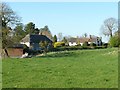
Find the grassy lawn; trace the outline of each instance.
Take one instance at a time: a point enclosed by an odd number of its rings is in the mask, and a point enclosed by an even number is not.
[[[68,51],[61,52],[57,53],[48,53],[47,56],[38,57],[19,59],[14,58],[9,58],[5,60],[2,60],[3,76],[2,78],[3,80],[2,84],[3,88],[14,88],[12,87],[19,88],[117,88],[118,86],[118,57],[117,48],[113,48],[111,49],[89,50]]]
[[[2,89],[2,61],[0,57],[0,90]]]

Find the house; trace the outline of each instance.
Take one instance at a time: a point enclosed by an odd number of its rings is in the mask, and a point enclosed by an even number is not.
[[[9,57],[21,57],[24,53],[25,55],[25,47],[28,47],[26,45],[22,44],[14,44],[13,46],[9,47],[6,49]]]
[[[68,42],[69,46],[76,46],[77,44],[77,38],[71,37],[72,38],[68,39]]]
[[[27,35],[22,39],[20,43],[22,44],[26,44],[29,48],[36,51],[41,50],[40,43],[40,42],[44,42],[45,41],[49,43],[48,45],[51,46],[52,44],[52,40],[50,40],[47,36],[43,35],[36,34],[32,35],[33,34],[29,34]]]
[[[103,38],[92,35],[88,36],[90,37],[85,37],[75,38],[73,37],[68,39],[69,45],[70,46],[76,46],[78,44],[82,45],[81,46],[86,42],[88,42],[88,44],[93,43],[94,43],[99,46],[103,45],[102,44],[102,39]]]

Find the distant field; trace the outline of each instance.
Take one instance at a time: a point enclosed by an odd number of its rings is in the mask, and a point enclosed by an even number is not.
[[[118,52],[117,48],[113,48],[111,49],[106,49],[92,50],[88,50],[68,51],[70,52],[66,51],[57,53],[48,53],[47,56],[38,57],[19,59],[14,58],[5,59],[2,61],[3,75],[2,80],[3,78],[3,84],[2,82],[3,88],[117,88],[118,86]]]

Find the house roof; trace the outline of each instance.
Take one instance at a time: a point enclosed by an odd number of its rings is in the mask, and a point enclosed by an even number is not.
[[[28,47],[24,44],[15,44],[9,47],[7,48],[23,48]]]
[[[90,41],[88,42],[96,42],[97,38],[92,38],[88,40]]]
[[[30,35],[30,42],[33,43],[38,43],[42,41],[46,41],[50,43],[52,43],[52,42],[49,38],[44,35]]]
[[[80,43],[88,42],[90,38],[81,37],[80,39],[79,37]]]
[[[80,43],[89,42],[96,42],[97,39],[99,39],[99,37],[94,36],[88,37],[90,38],[86,37],[74,38],[73,37],[69,39],[68,40],[68,41],[74,43],[72,42],[76,42],[79,41]]]
[[[42,41],[46,41],[50,43],[52,43],[52,42],[47,36],[43,35],[37,35],[39,34],[35,35],[37,34],[33,35],[29,35],[29,34],[25,36],[21,41],[22,42],[27,42],[34,43],[38,43]]]
[[[28,34],[20,41],[23,42],[30,42],[30,34]]]
[[[76,42],[77,38],[70,37],[72,38],[68,39],[68,42],[73,42],[71,43]]]

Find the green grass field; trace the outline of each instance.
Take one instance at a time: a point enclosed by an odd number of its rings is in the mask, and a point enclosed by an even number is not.
[[[10,58],[2,60],[2,66],[3,70],[2,83],[3,88],[117,88],[118,86],[118,52],[117,48],[113,48],[109,49],[92,50],[88,50],[68,51],[70,52],[66,51],[57,53],[48,53],[47,56],[28,58],[18,59],[14,58]]]

